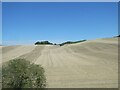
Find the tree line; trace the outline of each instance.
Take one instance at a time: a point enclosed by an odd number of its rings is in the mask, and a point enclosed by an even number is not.
[[[83,42],[87,40],[81,40],[79,41],[69,41],[58,44],[54,43],[54,44],[48,41],[39,41],[35,42],[35,45],[57,45],[62,46],[66,44],[73,44]]]

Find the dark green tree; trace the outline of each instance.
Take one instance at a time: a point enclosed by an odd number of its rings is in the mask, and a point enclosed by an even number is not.
[[[48,41],[42,41],[40,42],[38,41],[34,44],[37,45],[53,45],[53,43],[51,43]]]

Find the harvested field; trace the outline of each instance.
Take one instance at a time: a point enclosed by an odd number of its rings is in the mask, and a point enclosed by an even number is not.
[[[24,58],[36,64],[38,64],[42,65],[45,69],[47,79],[47,83],[48,83],[47,87],[52,88],[117,88],[118,86],[118,38],[105,38],[103,39],[99,39],[87,41],[80,43],[68,45],[60,46],[51,45],[47,45],[33,46],[35,45],[27,46],[15,46],[3,47],[3,57],[2,61],[5,62],[6,62],[14,58]]]

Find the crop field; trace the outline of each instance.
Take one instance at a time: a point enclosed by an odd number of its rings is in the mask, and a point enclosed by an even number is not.
[[[24,58],[32,63],[39,64],[43,66],[45,70],[45,74],[47,79],[47,87],[52,88],[117,88],[118,86],[118,38],[106,38],[102,39],[90,40],[83,42],[74,44],[70,44],[62,46],[54,45],[26,45],[6,46],[0,46],[0,50],[2,48],[2,63],[4,63],[12,59],[17,58]]]

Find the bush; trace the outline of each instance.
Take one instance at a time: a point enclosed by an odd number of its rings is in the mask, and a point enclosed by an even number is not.
[[[44,69],[39,65],[31,64],[30,62],[23,59],[15,59],[10,61],[5,65],[3,66],[2,71],[2,87],[5,88],[42,88],[46,87],[46,79],[44,75]]]

